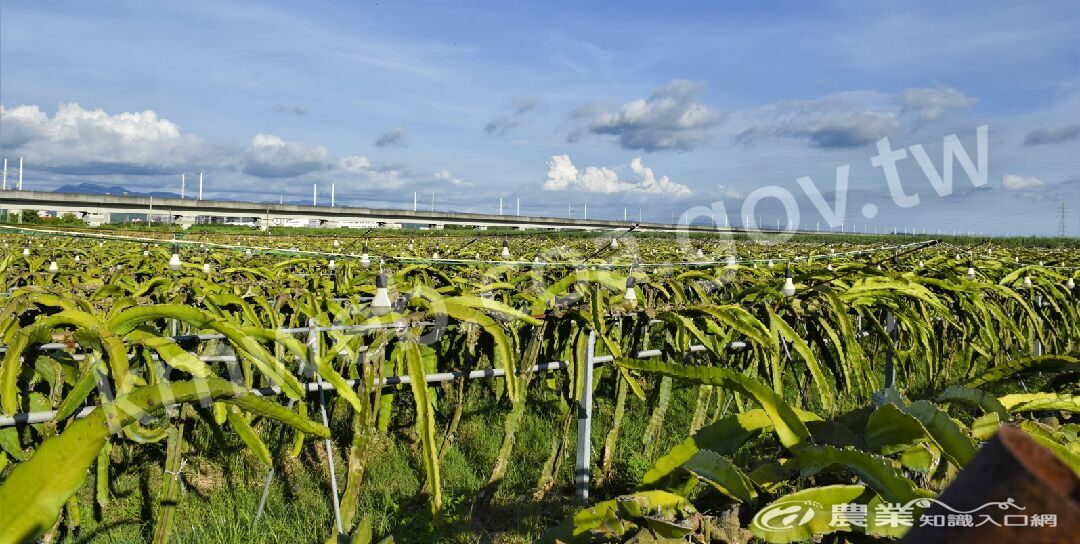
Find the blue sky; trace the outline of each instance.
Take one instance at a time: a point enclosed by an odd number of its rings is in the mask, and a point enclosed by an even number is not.
[[[340,205],[411,207],[414,190],[426,204],[435,190],[439,208],[495,213],[501,195],[510,214],[518,197],[524,213],[580,216],[587,201],[590,217],[621,217],[624,208],[657,222],[721,200],[736,223],[743,200],[761,186],[779,186],[798,196],[804,228],[821,221],[795,180],[810,175],[830,200],[837,166],[850,165],[847,222],[861,229],[917,228],[1025,234],[1057,232],[1061,203],[1068,207],[1070,233],[1080,232],[1080,9],[1076,2],[824,3],[422,3],[42,2],[2,0],[0,15],[0,156],[27,158],[26,187],[47,190],[74,181],[121,185],[133,190],[179,190],[179,174],[205,171],[208,197],[308,201],[315,182],[326,200],[332,182]],[[954,133],[973,156],[977,126],[989,126],[987,185],[975,189],[958,165],[952,195],[938,197],[911,153],[897,165],[906,190],[922,195],[919,205],[903,209],[890,200],[882,169],[871,166],[878,140],[887,136],[893,149],[920,144],[941,171],[943,137]],[[754,213],[770,225],[782,214],[768,199]],[[873,220],[859,213],[866,202],[880,207]]]

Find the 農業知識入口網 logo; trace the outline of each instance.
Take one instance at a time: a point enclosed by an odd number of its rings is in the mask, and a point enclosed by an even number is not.
[[[1057,514],[1027,513],[1026,508],[1016,504],[1012,498],[999,502],[988,502],[971,510],[958,510],[939,500],[930,498],[919,498],[903,503],[875,503],[872,508],[868,503],[835,503],[828,507],[817,501],[792,500],[774,503],[760,510],[753,518],[751,527],[761,534],[785,532],[814,523],[820,526],[828,526],[832,531],[863,530],[871,533],[918,526],[939,527],[978,527],[989,524],[1008,527],[1057,527]],[[944,514],[917,513],[934,504],[939,505],[949,512]]]

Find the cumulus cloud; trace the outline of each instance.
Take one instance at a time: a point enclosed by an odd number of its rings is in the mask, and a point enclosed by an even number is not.
[[[513,100],[507,109],[508,111],[497,116],[486,124],[483,131],[489,136],[495,137],[504,135],[508,132],[521,126],[521,117],[534,110],[538,106],[539,102],[536,98],[530,97],[520,97]]]
[[[1042,145],[1062,143],[1080,138],[1080,123],[1075,123],[1058,127],[1044,128],[1034,130],[1028,133],[1024,141],[1024,145]]]
[[[745,144],[753,144],[767,139],[781,137],[807,140],[812,147],[827,149],[842,149],[859,147],[876,141],[890,134],[901,126],[898,117],[894,112],[868,108],[856,95],[836,95],[816,100],[779,102],[766,108],[765,118],[749,128],[742,131],[736,136],[736,141]]]
[[[445,169],[434,174],[434,178],[437,180],[446,182],[454,186],[471,186],[472,183],[453,176],[448,170]]]
[[[709,139],[710,129],[722,123],[726,116],[722,113],[711,110],[697,100],[704,87],[703,83],[684,80],[675,80],[656,91],[650,97],[632,101],[624,105],[618,111],[610,112],[592,105],[579,108],[574,117],[585,121],[584,127],[571,133],[567,141],[574,141],[580,137],[582,129],[592,134],[617,136],[622,148],[634,150],[642,150],[647,152],[672,150],[681,151],[690,151]]]
[[[365,155],[351,155],[341,158],[338,162],[339,166],[343,171],[356,173],[365,171],[371,167],[371,162]]]
[[[1007,191],[1030,191],[1040,189],[1045,185],[1043,181],[1036,177],[1007,174],[1002,177],[1002,188]]]
[[[51,117],[34,104],[7,109],[0,106],[0,145],[11,153],[17,153],[31,158],[35,168],[70,173],[93,173],[108,171],[117,173],[150,174],[167,172],[181,164],[202,163],[212,155],[212,150],[196,136],[182,133],[177,125],[158,116],[154,111],[128,112],[111,115],[100,109],[88,110],[76,103],[60,104],[56,113]]]
[[[901,113],[914,116],[924,121],[934,121],[950,110],[970,108],[976,103],[976,99],[950,87],[934,87],[932,88],[913,88],[905,90],[900,97],[902,106]]]
[[[380,148],[393,147],[407,147],[407,131],[405,127],[396,127],[382,134],[375,142],[375,146]]]
[[[690,189],[685,185],[671,181],[667,176],[656,177],[652,169],[645,166],[640,157],[631,161],[630,168],[633,178],[628,180],[620,179],[618,172],[611,168],[587,166],[582,172],[575,166],[568,155],[555,155],[550,158],[547,164],[548,168],[547,178],[541,187],[546,191],[557,191],[576,190],[599,193],[637,193],[670,196],[686,196],[691,193]]]
[[[329,169],[335,164],[328,150],[321,146],[310,146],[302,143],[285,141],[279,136],[267,134],[256,134],[246,151],[243,172],[260,177],[292,177]]]

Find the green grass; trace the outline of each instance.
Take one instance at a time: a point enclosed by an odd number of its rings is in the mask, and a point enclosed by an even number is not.
[[[534,380],[527,409],[504,481],[487,509],[473,513],[474,498],[488,480],[502,441],[503,421],[510,407],[504,398],[497,406],[489,380],[477,380],[468,385],[463,417],[453,443],[442,462],[444,508],[438,519],[432,519],[427,497],[423,494],[424,476],[408,390],[396,396],[394,420],[389,434],[376,441],[361,489],[357,518],[371,516],[376,536],[392,535],[397,542],[530,542],[574,510],[572,474],[576,424],[571,426],[570,446],[553,489],[539,502],[532,496],[558,426],[558,396],[540,380]],[[184,485],[171,541],[179,543],[213,542],[218,543],[325,542],[333,529],[334,520],[322,442],[307,442],[299,459],[284,459],[271,487],[264,516],[257,524],[254,519],[266,471],[232,434],[226,432],[224,444],[219,444],[202,421],[189,425],[187,463],[183,473]],[[164,443],[120,446],[127,454],[113,454],[111,503],[102,510],[94,505],[92,474],[78,496],[83,518],[78,531],[65,531],[60,542],[105,544],[144,541],[152,539],[163,473]],[[596,501],[629,491],[651,463],[643,457],[642,435],[650,414],[648,403],[629,395],[611,476],[602,488],[591,490]],[[687,435],[697,393],[676,383],[656,452],[664,452]],[[597,392],[592,440],[594,468],[599,466],[604,441],[612,421],[614,392],[602,390]],[[344,469],[349,437],[346,405],[339,403],[334,410],[333,427],[340,489],[344,489]],[[439,440],[451,417],[453,391],[446,388],[438,404]],[[277,426],[259,424],[264,439],[272,449],[277,442]]]

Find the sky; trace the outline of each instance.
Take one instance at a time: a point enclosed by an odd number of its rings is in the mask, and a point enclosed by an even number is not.
[[[25,157],[25,188],[48,191],[73,182],[121,186],[131,191],[180,191],[181,173],[191,182],[202,170],[206,198],[311,203],[314,184],[320,201],[343,206],[411,208],[416,192],[421,209],[449,210],[488,213],[516,214],[582,216],[667,222],[713,210],[718,224],[795,222],[775,195],[793,195],[800,227],[828,229],[842,219],[846,230],[1057,234],[1064,204],[1068,234],[1080,234],[1080,3],[1074,2],[613,2],[446,2],[90,2],[0,0],[0,158]],[[905,199],[891,196],[887,164],[874,166],[883,138],[904,156],[893,163]],[[846,208],[838,214],[837,170],[847,171]],[[798,181],[809,177],[828,205],[825,214]],[[985,160],[980,163],[978,133],[985,126]],[[951,188],[935,178],[953,172]]]

